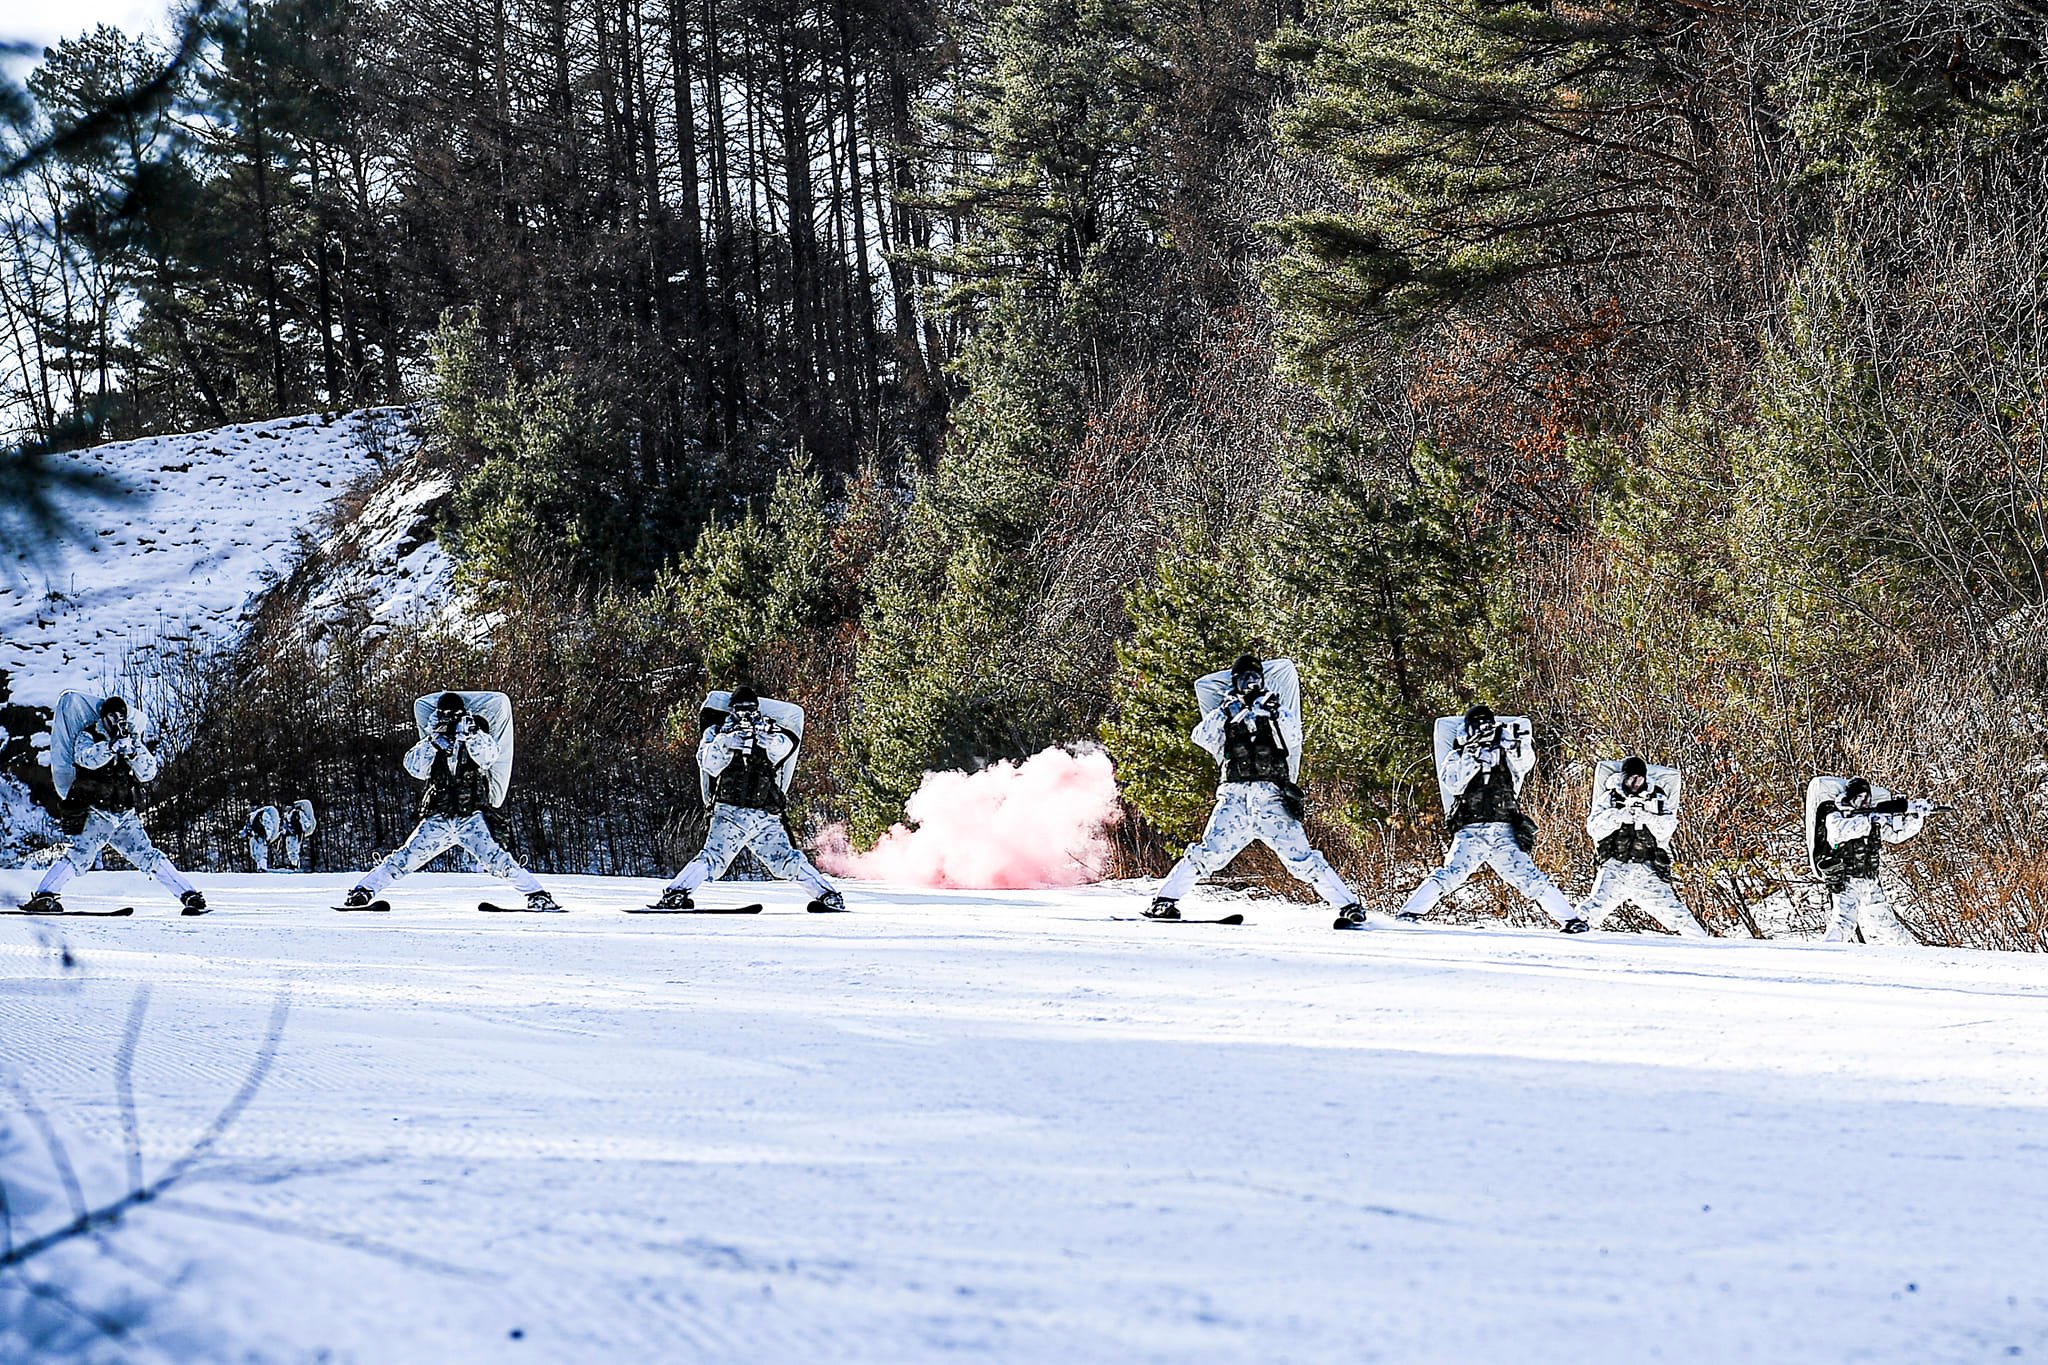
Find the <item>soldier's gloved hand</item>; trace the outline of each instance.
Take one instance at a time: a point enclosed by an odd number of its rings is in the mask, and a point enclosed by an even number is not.
[[[141,742],[134,735],[126,735],[115,741],[112,746],[112,751],[118,756],[126,758],[132,758],[141,752]]]
[[[432,747],[444,753],[453,752],[456,746],[455,741],[450,734],[437,731],[431,738]]]

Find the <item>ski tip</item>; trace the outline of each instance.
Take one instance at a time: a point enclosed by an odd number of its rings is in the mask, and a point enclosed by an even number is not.
[[[1244,923],[1244,916],[1241,914],[1233,914],[1220,918],[1215,922],[1226,925],[1240,925]]]

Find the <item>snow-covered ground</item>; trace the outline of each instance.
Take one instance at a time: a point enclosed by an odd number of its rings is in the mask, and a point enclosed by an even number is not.
[[[755,918],[624,917],[655,883],[551,878],[570,915],[491,918],[469,907],[506,889],[477,877],[428,875],[400,884],[391,916],[331,914],[346,877],[206,877],[216,913],[184,921],[132,874],[97,874],[75,885],[76,907],[135,899],[133,920],[0,921],[0,1053],[83,1155],[96,1193],[119,1187],[123,1123],[113,1058],[138,987],[151,991],[134,1077],[148,1170],[180,1152],[236,1087],[282,988],[292,1000],[274,1073],[195,1183],[145,1211],[74,1277],[89,1288],[122,1280],[151,1305],[132,1357],[351,1361],[1829,1361],[1988,1361],[2048,1354],[2048,966],[2038,957],[1417,926],[1337,935],[1319,909],[1255,901],[1241,929],[1110,922],[1143,902],[1140,888],[974,894],[850,888],[855,914],[806,917],[787,886]],[[25,892],[32,873],[0,873],[0,895]]]
[[[231,643],[261,591],[294,566],[301,532],[313,532],[316,517],[355,481],[410,449],[398,409],[373,409],[345,414],[300,416],[98,446],[66,458],[124,481],[129,492],[108,501],[79,496],[64,501],[74,525],[59,541],[0,564],[0,667],[12,671],[16,698],[26,704],[50,706],[66,687],[111,687],[125,655]],[[379,586],[379,600],[405,597],[405,583],[445,568],[436,545],[423,562],[410,540],[381,568],[393,581]]]

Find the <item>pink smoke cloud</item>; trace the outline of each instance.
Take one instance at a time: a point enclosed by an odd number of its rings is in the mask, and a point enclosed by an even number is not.
[[[1102,880],[1112,851],[1106,833],[1122,818],[1111,762],[1102,750],[1052,748],[1017,764],[1003,761],[976,772],[929,772],[906,805],[907,824],[894,825],[867,854],[853,851],[844,826],[830,826],[818,842],[817,861],[828,873],[940,889],[1033,889],[1077,886]]]

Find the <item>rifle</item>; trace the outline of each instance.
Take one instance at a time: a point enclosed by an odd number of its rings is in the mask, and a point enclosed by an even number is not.
[[[1527,736],[1527,727],[1513,722],[1503,724],[1497,721],[1494,725],[1478,732],[1466,734],[1455,746],[1461,752],[1482,753],[1495,747],[1518,747]]]

